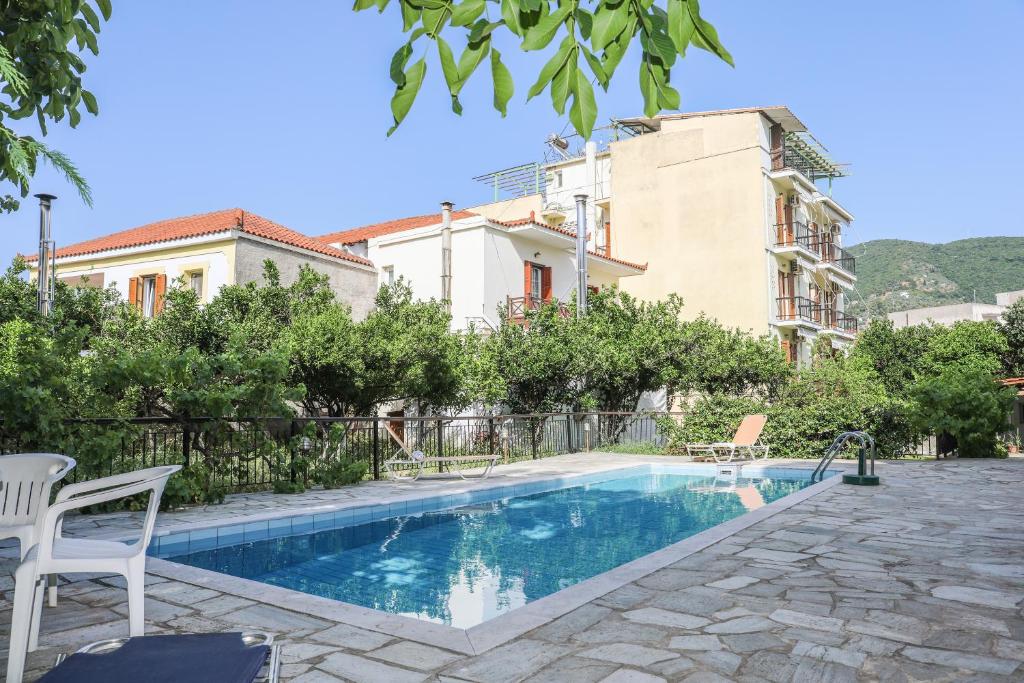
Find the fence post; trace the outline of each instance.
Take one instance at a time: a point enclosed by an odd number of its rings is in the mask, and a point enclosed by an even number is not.
[[[372,456],[373,476],[374,480],[380,480],[379,433],[379,418],[375,417],[372,421]]]
[[[566,415],[567,446],[567,453],[574,453],[573,442],[573,425],[574,415],[570,413]]]
[[[436,427],[437,435],[437,447],[438,457],[444,457],[444,448],[443,425],[443,420],[439,419],[438,418]],[[439,471],[444,471],[444,462],[439,462]]]
[[[295,483],[297,480],[297,474],[295,460],[295,437],[297,433],[297,421],[293,420],[290,422],[289,433],[289,438],[288,442],[289,446],[289,476],[290,482]]]
[[[530,418],[531,449],[533,459],[538,459],[537,450],[537,433],[536,418]]]
[[[488,418],[488,433],[489,453],[494,456],[495,453],[495,425],[493,416]]]
[[[188,426],[184,426],[182,432],[182,445],[183,467],[187,470],[190,465],[191,443],[191,433]]]

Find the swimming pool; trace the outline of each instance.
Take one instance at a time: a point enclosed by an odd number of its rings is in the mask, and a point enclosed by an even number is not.
[[[392,613],[466,629],[677,542],[811,485],[809,471],[768,468],[735,480],[716,479],[713,467],[671,467],[651,465],[582,476],[480,490],[458,496],[438,496],[309,516],[296,516],[157,537],[150,554],[175,562]]]

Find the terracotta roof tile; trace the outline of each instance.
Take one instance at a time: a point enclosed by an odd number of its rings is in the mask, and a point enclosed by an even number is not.
[[[366,259],[330,246],[323,242],[292,230],[258,215],[236,208],[165,220],[118,232],[59,248],[56,253],[57,258],[77,256],[207,235],[234,230],[327,256],[365,265],[373,265]],[[27,256],[26,260],[35,260],[37,255]]]
[[[319,241],[329,244],[339,243],[345,245],[361,242],[371,238],[439,224],[442,220],[442,215],[438,213],[403,218],[330,233],[316,237]],[[471,217],[477,214],[464,210],[452,211],[452,219],[456,220]]]

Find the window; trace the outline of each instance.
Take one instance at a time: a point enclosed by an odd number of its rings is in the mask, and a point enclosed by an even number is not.
[[[154,317],[156,310],[156,276],[145,276],[141,278],[142,290],[142,296],[141,300],[143,316],[149,318]]]
[[[394,266],[386,266],[382,268],[381,277],[382,283],[389,286],[394,284],[395,278],[394,270]]]
[[[203,275],[202,271],[194,271],[189,274],[188,284],[191,289],[196,295],[200,302],[203,300]]]
[[[531,298],[538,301],[543,299],[543,274],[544,270],[542,266],[535,264],[530,264],[530,290],[529,294]]]
[[[137,308],[144,317],[150,318],[162,312],[167,278],[165,274],[147,274],[129,278],[128,295],[129,303]]]

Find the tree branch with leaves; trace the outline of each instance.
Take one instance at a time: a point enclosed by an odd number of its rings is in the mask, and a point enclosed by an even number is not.
[[[419,59],[410,64],[418,45],[433,42],[455,114],[463,113],[459,95],[468,80],[489,55],[494,107],[504,116],[515,89],[512,77],[493,41],[504,34],[512,37],[523,51],[539,51],[557,43],[557,51],[545,62],[528,94],[528,101],[548,89],[554,110],[563,116],[567,108],[572,125],[583,138],[590,139],[597,117],[594,83],[606,91],[623,57],[637,40],[642,50],[639,83],[646,116],[680,108],[680,94],[671,83],[671,71],[678,57],[684,57],[689,46],[707,50],[732,66],[733,59],[721,42],[715,28],[702,17],[698,0],[664,0],[664,7],[655,0],[600,0],[588,3],[572,0],[398,0],[403,32],[409,36],[392,58],[390,72],[396,87],[391,103],[394,122],[387,135],[391,135],[407,116],[425,80],[427,70],[426,49],[421,50]],[[377,8],[382,14],[391,0],[355,0],[355,11]],[[457,61],[449,39],[455,33],[464,45]]]

